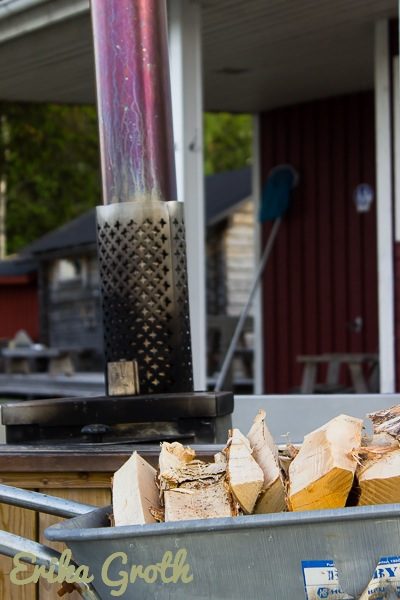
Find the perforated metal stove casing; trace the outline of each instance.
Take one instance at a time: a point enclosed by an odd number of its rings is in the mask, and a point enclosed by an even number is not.
[[[146,199],[97,207],[97,228],[98,250],[102,291],[106,363],[135,360],[138,365],[140,388],[140,394],[163,393],[175,393],[193,391],[191,346],[183,205],[177,201],[164,202]]]

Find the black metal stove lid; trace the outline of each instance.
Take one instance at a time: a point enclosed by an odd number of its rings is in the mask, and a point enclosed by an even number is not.
[[[4,404],[1,409],[3,425],[31,425],[36,424],[53,426],[84,425],[91,423],[104,423],[111,424],[153,421],[167,421],[181,419],[203,419],[219,417],[232,414],[234,404],[232,392],[191,392],[186,394],[154,394],[146,396],[118,397],[61,398],[29,401]]]

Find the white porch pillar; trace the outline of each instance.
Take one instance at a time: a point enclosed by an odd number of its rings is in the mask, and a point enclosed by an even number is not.
[[[262,252],[262,226],[259,220],[259,215],[261,200],[261,176],[260,153],[260,117],[258,113],[253,116],[253,137],[252,160],[252,193],[254,209],[255,235],[254,242],[255,256],[254,273],[258,266]],[[264,363],[263,320],[262,287],[262,282],[260,282],[254,301],[254,393],[261,396],[264,392]]]
[[[375,117],[376,139],[377,232],[378,254],[378,282],[379,324],[380,382],[380,393],[390,393],[395,391],[395,332],[394,309],[394,272],[393,255],[394,247],[393,232],[392,182],[391,135],[390,88],[390,65],[388,20],[383,20],[376,23],[375,28]]]
[[[399,58],[397,55],[393,61],[393,111],[394,121],[393,125],[394,135],[394,188],[395,210],[395,238],[396,244],[400,242],[400,87]]]
[[[168,0],[170,48],[170,60],[175,150],[177,176],[178,200],[185,202],[185,212],[191,324],[194,379],[195,390],[206,389],[206,302],[205,279],[205,229],[204,206],[203,130],[202,66],[201,37],[201,7],[198,2],[191,0]]]

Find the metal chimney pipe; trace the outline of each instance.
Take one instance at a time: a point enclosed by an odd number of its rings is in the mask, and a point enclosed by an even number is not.
[[[94,44],[103,187],[103,204],[145,199],[168,201],[177,199],[168,52],[166,6],[165,0],[91,0]]]
[[[176,190],[167,32],[166,0],[91,0],[100,137],[104,206],[97,208],[97,236],[102,294],[107,390],[109,395],[193,393],[193,381],[183,205],[176,201]]]

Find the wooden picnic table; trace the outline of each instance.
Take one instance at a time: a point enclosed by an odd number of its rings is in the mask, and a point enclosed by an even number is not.
[[[27,374],[33,372],[38,372],[40,363],[44,363],[48,373],[52,375],[61,374],[71,375],[75,372],[70,351],[58,348],[51,348],[19,347],[17,348],[6,348],[2,349],[2,355],[5,360],[5,370],[7,374],[18,373],[22,373]]]
[[[340,385],[340,373],[343,365],[348,368],[355,393],[367,393],[370,391],[367,379],[364,374],[364,366],[367,364],[374,366],[378,365],[379,357],[377,354],[367,353],[325,353],[318,355],[302,355],[297,357],[297,361],[304,364],[301,388],[300,390],[302,394],[311,394],[317,391],[328,393],[338,392],[343,386]],[[322,364],[327,364],[327,370],[326,381],[322,384],[317,384],[317,376],[318,366]]]

